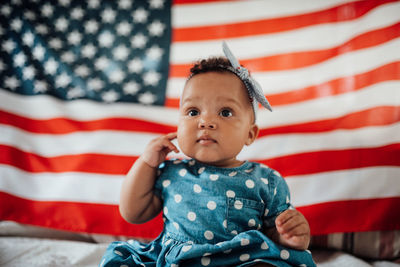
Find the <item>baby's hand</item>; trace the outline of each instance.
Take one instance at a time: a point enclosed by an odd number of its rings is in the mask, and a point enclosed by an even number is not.
[[[299,211],[295,210],[286,210],[279,215],[276,219],[276,228],[280,236],[280,240],[279,240],[282,245],[290,247],[294,249],[303,250],[307,249],[309,245],[310,239],[310,230],[308,222],[305,218]]]
[[[177,148],[171,141],[177,137],[177,133],[175,132],[153,139],[149,144],[148,144],[144,152],[141,156],[141,159],[147,163],[150,166],[155,168],[156,167],[164,161],[168,153],[172,151],[179,153],[179,151]]]

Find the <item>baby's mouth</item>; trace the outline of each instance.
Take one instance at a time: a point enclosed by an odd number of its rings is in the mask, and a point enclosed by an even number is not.
[[[197,138],[197,143],[204,145],[207,145],[217,143],[216,140],[213,139],[207,136],[201,136],[198,140]]]

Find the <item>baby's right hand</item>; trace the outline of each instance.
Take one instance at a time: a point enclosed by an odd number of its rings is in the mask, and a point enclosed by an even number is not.
[[[173,132],[163,136],[153,139],[147,146],[144,152],[141,156],[141,159],[147,163],[150,166],[154,168],[156,167],[164,161],[168,153],[172,152],[173,151],[179,154],[179,150],[177,148],[171,141],[177,137],[177,133]]]

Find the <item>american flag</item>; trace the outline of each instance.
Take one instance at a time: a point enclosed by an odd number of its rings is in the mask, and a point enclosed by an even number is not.
[[[341,0],[273,1],[252,0],[248,1],[176,0],[171,2],[164,0],[134,1],[13,0],[1,3],[0,12],[0,219],[70,231],[150,238],[156,237],[162,228],[161,216],[143,225],[129,225],[119,215],[118,207],[120,187],[124,176],[150,140],[159,135],[175,131],[178,117],[178,100],[192,62],[201,58],[222,54],[221,43],[225,40],[241,63],[248,68],[259,82],[274,109],[273,114],[261,109],[258,115],[260,134],[255,143],[241,152],[240,158],[261,162],[279,171],[285,178],[291,189],[293,204],[308,218],[313,236],[332,233],[400,229],[400,70],[400,2],[392,0],[345,1]]]

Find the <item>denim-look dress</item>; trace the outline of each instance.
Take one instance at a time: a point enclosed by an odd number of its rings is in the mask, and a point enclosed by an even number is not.
[[[250,266],[258,262],[263,262],[278,266],[315,266],[310,252],[290,249],[274,243],[260,231],[262,227],[275,227],[275,219],[282,212],[291,208],[289,191],[286,183],[279,173],[259,163],[247,162],[238,167],[232,168],[220,168],[200,163],[194,160],[172,160],[163,162],[159,168],[159,176],[155,186],[155,192],[163,201],[163,214],[165,223],[163,231],[157,239],[148,244],[141,243],[137,241],[119,242],[113,242],[108,248],[99,266],[243,266]]]

